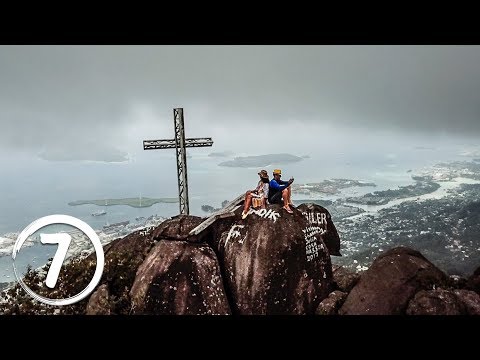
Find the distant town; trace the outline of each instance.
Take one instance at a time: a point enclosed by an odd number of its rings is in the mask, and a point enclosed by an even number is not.
[[[159,226],[166,218],[155,214],[148,217],[139,217],[135,219],[135,222],[125,221],[107,225],[104,225],[102,229],[97,229],[96,232],[99,237],[101,244],[105,245],[118,238],[121,238],[133,232]],[[72,241],[67,254],[67,257],[77,254],[85,256],[93,251],[92,245],[89,239],[84,234],[79,231],[74,231],[69,234],[72,236]]]
[[[421,170],[420,175],[413,175],[412,178],[419,180],[422,185],[408,189],[402,188],[394,194],[404,197],[404,191],[417,191],[417,195],[428,189],[435,191],[422,197],[415,197],[389,207],[385,207],[375,212],[364,212],[357,216],[347,217],[336,217],[331,213],[342,240],[342,257],[332,259],[335,263],[349,267],[358,271],[365,270],[377,255],[389,248],[401,245],[409,246],[418,250],[445,272],[454,275],[470,275],[477,266],[480,255],[480,177],[480,165],[473,162],[455,162],[447,164],[441,164]],[[433,179],[438,186],[445,184],[445,191],[441,193],[434,190],[437,186],[424,187],[422,181],[432,184]],[[390,192],[377,195],[380,204],[392,199]]]
[[[296,199],[293,200],[295,205],[312,202],[325,207],[330,213],[341,238],[343,257],[332,257],[333,264],[342,265],[357,271],[365,271],[376,256],[392,246],[406,245],[419,250],[436,265],[449,274],[462,275],[470,274],[478,264],[480,255],[480,162],[476,161],[444,163],[409,173],[415,184],[384,191],[377,191],[356,197],[341,197],[334,200],[321,199],[326,195],[341,194],[341,190],[351,187],[376,187],[374,183],[350,179],[331,179],[316,183],[302,184],[295,184]],[[136,231],[158,226],[166,218],[158,215],[153,215],[148,217],[139,217],[132,221],[124,221],[106,225],[96,231],[103,245]],[[140,198],[85,200],[71,202],[70,205],[94,204],[100,206],[127,205],[135,207],[147,207],[159,202],[179,202],[176,198],[165,198],[159,199],[138,197]],[[69,253],[87,255],[92,251],[90,242],[80,233],[72,232],[72,241]],[[8,233],[1,238],[3,250],[8,251],[15,241],[19,233]],[[220,209],[228,203],[227,199],[216,206],[204,204],[201,209],[206,213],[211,213]]]
[[[341,178],[337,179],[325,180],[318,183],[296,184],[292,184],[292,191],[296,194],[312,195],[313,194],[339,194],[341,190],[346,188],[353,187],[376,187],[376,184],[369,182],[362,181],[349,179],[344,179]]]
[[[471,161],[443,163],[414,172],[409,170],[414,184],[382,191],[377,191],[360,196],[339,198],[333,201],[321,198],[327,195],[341,195],[341,190],[351,187],[376,187],[374,183],[350,179],[330,179],[318,183],[298,184],[292,185],[297,199],[292,200],[295,205],[312,202],[324,207],[329,211],[340,234],[342,245],[342,257],[333,257],[332,261],[338,265],[343,265],[356,271],[366,270],[375,257],[387,249],[402,245],[409,246],[418,250],[444,271],[453,275],[469,275],[477,267],[480,256],[480,167],[478,159]],[[202,209],[209,214],[219,209],[209,205],[203,205]]]
[[[407,198],[431,193],[440,188],[439,184],[432,181],[417,181],[414,185],[402,186],[394,190],[390,189],[383,191],[378,191],[366,194],[360,197],[348,197],[344,200],[351,203],[367,205],[383,205],[393,200]]]

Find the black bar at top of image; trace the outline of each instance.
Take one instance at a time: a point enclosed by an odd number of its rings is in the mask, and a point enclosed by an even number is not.
[[[59,29],[55,31],[41,29],[13,30],[0,31],[0,44],[7,45],[105,45],[336,45],[429,45],[473,45],[480,44],[480,30],[472,31],[459,29],[453,30],[447,30],[404,28],[387,29],[380,27],[375,29],[359,27],[354,30],[293,28],[289,29],[259,29],[249,28],[234,30],[214,31],[209,28],[190,31],[184,29],[172,30],[156,30],[148,31],[139,29],[98,31],[83,30],[73,31]]]

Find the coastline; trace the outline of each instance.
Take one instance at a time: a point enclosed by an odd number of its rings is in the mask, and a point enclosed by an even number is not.
[[[155,204],[160,203],[178,203],[178,198],[151,198],[146,197],[142,198],[129,198],[109,199],[87,200],[78,200],[67,203],[71,206],[90,205],[107,206],[124,205],[136,208],[141,208],[150,207]]]
[[[404,205],[409,206],[413,209],[420,209],[425,202],[443,200],[448,201],[448,197],[452,191],[457,191],[464,184],[480,184],[480,180],[472,179],[480,173],[471,173],[461,167],[463,163],[451,162],[451,172],[442,173],[442,178],[434,180],[439,184],[439,188],[432,192],[420,195],[392,200],[385,204],[379,205],[365,205],[343,201],[345,198],[353,194],[361,196],[363,192],[371,190],[367,187],[346,187],[341,189],[340,193],[329,195],[319,193],[308,196],[301,194],[294,194],[293,200],[297,202],[301,200],[305,202],[312,201],[323,201],[328,200],[332,204],[326,203],[327,210],[331,211],[336,226],[341,233],[346,256],[341,260],[350,261],[352,266],[361,266],[355,270],[362,270],[365,266],[358,261],[354,263],[349,257],[367,251],[377,251],[388,245],[386,242],[390,235],[379,235],[375,232],[380,233],[379,226],[368,228],[369,224],[374,218],[387,219],[382,211],[396,212],[395,207]],[[126,214],[123,210],[109,218],[110,214],[105,219],[90,219],[96,221],[94,228],[99,228],[106,219],[116,223],[126,219]],[[114,232],[113,238],[117,238],[125,235],[139,227],[138,223],[132,221],[130,225]],[[425,235],[425,230],[412,228],[411,234]],[[99,204],[92,203],[88,205],[105,206],[105,199],[100,200],[84,200],[99,202]],[[8,243],[2,241],[5,255],[0,257],[4,259],[8,252]],[[430,171],[432,176],[438,173],[439,166],[432,166]],[[15,236],[2,235],[2,239],[11,239],[11,246],[13,246]],[[205,202],[196,195],[192,196],[190,201]],[[177,199],[171,202],[171,211],[177,213],[177,206],[173,206]],[[107,206],[120,205],[127,205],[111,203],[111,199],[107,199]],[[139,198],[123,198],[122,200],[131,200],[139,202]],[[163,206],[156,211],[165,216]],[[352,180],[338,178],[341,182],[345,183]],[[145,218],[149,216],[139,213],[137,217]],[[131,220],[136,215],[132,213],[127,217]],[[227,199],[227,195],[221,194],[221,199]],[[425,205],[425,209],[434,209],[429,205]],[[353,180],[361,184],[365,180]],[[368,261],[369,255],[363,255]],[[357,227],[361,225],[363,232]],[[427,169],[422,174],[429,173]],[[467,176],[457,176],[465,173]],[[148,198],[142,198],[142,202]],[[111,235],[105,233],[106,237]],[[32,252],[37,248],[33,247]],[[450,246],[448,242],[445,246]],[[169,198],[160,198],[164,200]],[[370,238],[374,240],[365,240]],[[468,258],[468,250],[466,254]]]

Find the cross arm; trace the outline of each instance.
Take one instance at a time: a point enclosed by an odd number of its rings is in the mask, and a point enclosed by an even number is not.
[[[185,147],[203,147],[212,146],[213,144],[213,142],[211,138],[189,138],[185,139]]]
[[[144,140],[143,142],[144,150],[161,149],[176,148],[175,139],[162,139],[160,140]]]
[[[144,150],[146,150],[176,148],[175,139],[163,139],[159,140],[144,140],[143,142]],[[185,147],[203,147],[212,146],[213,142],[211,138],[186,138],[185,141]]]

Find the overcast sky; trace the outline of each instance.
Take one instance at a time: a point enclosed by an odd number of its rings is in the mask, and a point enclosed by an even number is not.
[[[0,46],[0,147],[12,151],[19,149],[63,148],[75,144],[82,146],[103,141],[125,151],[140,148],[142,139],[173,137],[173,107],[184,107],[186,131],[188,137],[212,136],[219,150],[240,145],[246,141],[274,144],[275,139],[291,139],[298,141],[315,133],[354,134],[359,130],[428,135],[444,134],[480,136],[480,46]]]

